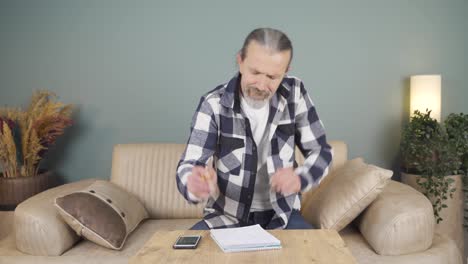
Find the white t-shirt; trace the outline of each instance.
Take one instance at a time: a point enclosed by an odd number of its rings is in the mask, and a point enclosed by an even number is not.
[[[249,120],[251,130],[255,143],[257,146],[257,171],[253,199],[250,211],[263,211],[272,209],[269,192],[270,190],[269,177],[267,172],[266,161],[268,154],[268,136],[269,126],[267,124],[269,113],[270,104],[266,104],[260,108],[254,108],[249,105],[242,96],[240,96],[242,109]]]

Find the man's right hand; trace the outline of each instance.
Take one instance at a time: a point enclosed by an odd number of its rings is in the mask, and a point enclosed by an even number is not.
[[[188,177],[187,185],[188,191],[194,195],[198,198],[203,200],[207,199],[210,195],[210,191],[212,193],[218,191],[217,180],[216,173],[213,168],[209,167],[198,166],[194,166],[191,173]],[[215,188],[217,190],[211,190]]]

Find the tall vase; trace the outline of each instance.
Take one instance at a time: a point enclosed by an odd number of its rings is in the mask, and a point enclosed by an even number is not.
[[[50,171],[46,171],[35,176],[4,178],[0,176],[0,209],[7,210],[12,210],[19,204],[28,198],[32,196],[56,185],[56,178],[54,174]]]
[[[449,191],[452,187],[456,189],[453,194],[453,198],[448,197],[444,202],[447,206],[447,208],[443,208],[439,213],[439,214],[443,220],[436,224],[435,231],[437,233],[449,237],[455,241],[460,251],[462,256],[464,256],[464,229],[463,225],[464,203],[463,184],[461,175],[448,175],[447,177],[451,178],[455,181],[449,186]],[[401,178],[402,182],[423,193],[422,187],[417,184],[417,179],[422,176],[411,174],[402,173]]]

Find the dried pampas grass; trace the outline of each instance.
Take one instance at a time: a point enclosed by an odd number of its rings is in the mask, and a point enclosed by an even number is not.
[[[49,147],[54,144],[58,137],[63,134],[66,128],[72,125],[71,115],[73,109],[72,105],[66,105],[57,101],[57,97],[54,93],[47,91],[38,91],[33,94],[30,104],[25,112],[15,108],[0,108],[0,167],[3,171],[3,177],[34,176],[38,174],[39,167],[40,163]]]

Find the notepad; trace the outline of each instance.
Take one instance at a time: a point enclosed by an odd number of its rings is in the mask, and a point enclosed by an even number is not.
[[[281,241],[266,231],[259,225],[255,225],[243,227],[220,229],[211,229],[210,234],[213,239],[224,252],[229,252],[252,251],[260,250],[281,249]]]

